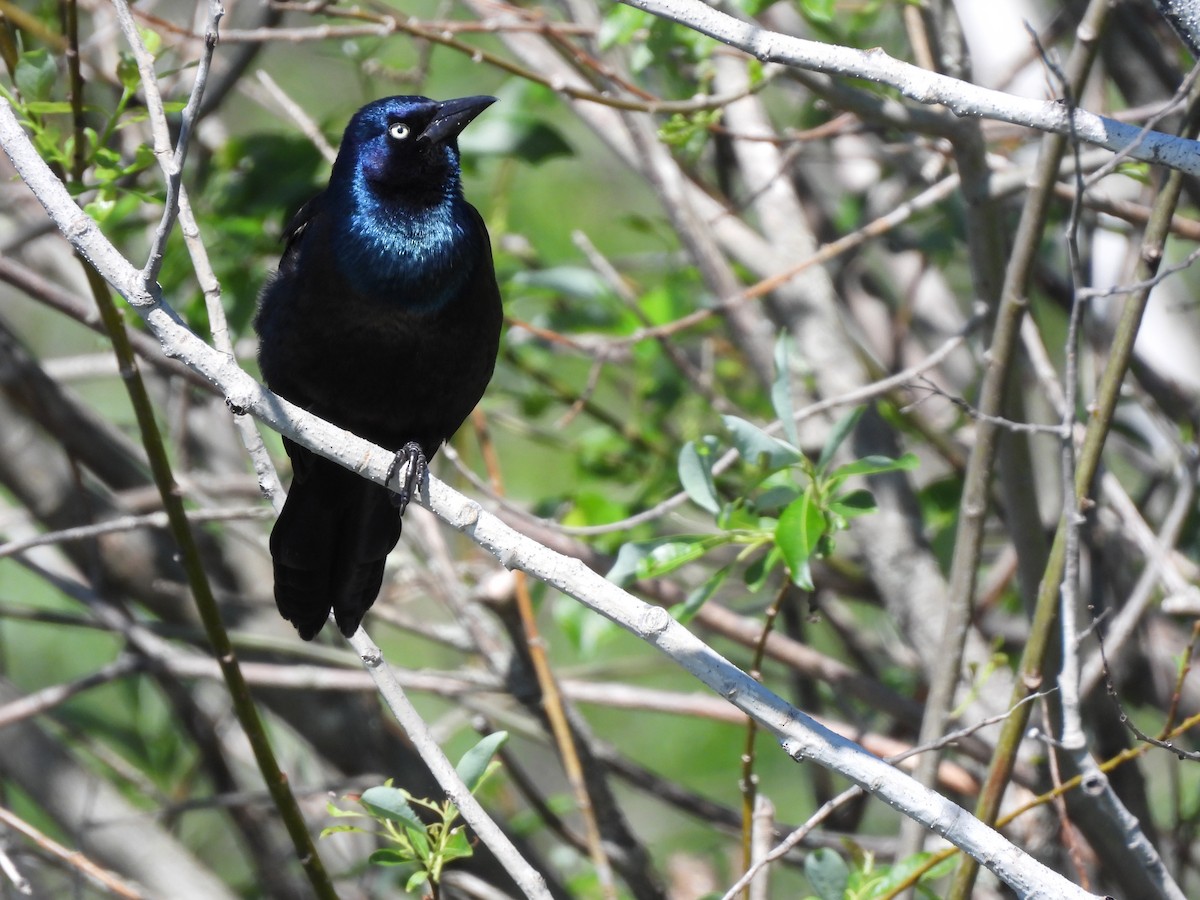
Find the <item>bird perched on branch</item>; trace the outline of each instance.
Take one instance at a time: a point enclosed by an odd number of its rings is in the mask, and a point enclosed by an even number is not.
[[[294,471],[293,485],[270,539],[278,609],[306,641],[316,636],[332,608],[338,628],[348,637],[356,630],[381,587],[385,558],[400,537],[402,512],[424,476],[426,463],[467,417],[486,389],[497,355],[502,313],[487,231],[479,213],[462,196],[457,136],[495,98],[479,96],[438,102],[418,95],[381,99],[358,110],[347,127],[327,188],[300,210],[285,229],[286,247],[276,274],[263,288],[254,325],[260,337],[259,362],[265,382],[278,394],[322,418],[397,452],[395,466],[409,464],[398,495],[285,438]]]

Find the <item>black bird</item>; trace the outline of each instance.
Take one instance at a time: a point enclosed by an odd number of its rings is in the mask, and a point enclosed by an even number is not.
[[[493,372],[503,317],[488,235],[481,215],[462,196],[457,135],[495,99],[479,96],[438,102],[421,96],[396,96],[369,103],[350,119],[326,190],[303,206],[285,229],[286,247],[276,274],[263,288],[254,325],[260,337],[259,363],[270,389],[316,415],[383,446],[398,450],[396,461],[411,463],[400,495],[284,439],[294,470],[293,486],[270,537],[277,607],[307,641],[320,631],[331,609],[343,635],[353,634],[381,588],[385,557],[399,540],[402,512],[437,448],[455,432],[480,399]]]

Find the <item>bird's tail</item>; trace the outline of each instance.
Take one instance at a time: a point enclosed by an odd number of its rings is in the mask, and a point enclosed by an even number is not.
[[[347,637],[353,634],[378,594],[383,578],[386,555],[397,545],[402,523],[388,491],[323,458],[301,451],[306,458],[300,459],[299,448],[289,447],[297,471],[288,498],[271,534],[270,547],[274,564],[275,596],[279,613],[294,624],[303,640],[311,640],[321,630],[332,608],[338,628]]]

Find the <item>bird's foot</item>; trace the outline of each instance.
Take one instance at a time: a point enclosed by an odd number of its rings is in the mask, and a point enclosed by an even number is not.
[[[401,465],[406,463],[406,468],[398,490],[391,493],[391,500],[402,516],[407,506],[427,477],[428,471],[428,463],[421,444],[411,440],[396,454],[387,474],[387,484],[390,485],[394,476]]]

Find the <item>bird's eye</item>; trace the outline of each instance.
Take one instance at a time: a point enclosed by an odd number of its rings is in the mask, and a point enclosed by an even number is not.
[[[408,138],[411,130],[408,125],[402,122],[396,122],[389,125],[388,130],[389,137],[398,141],[402,141]]]

